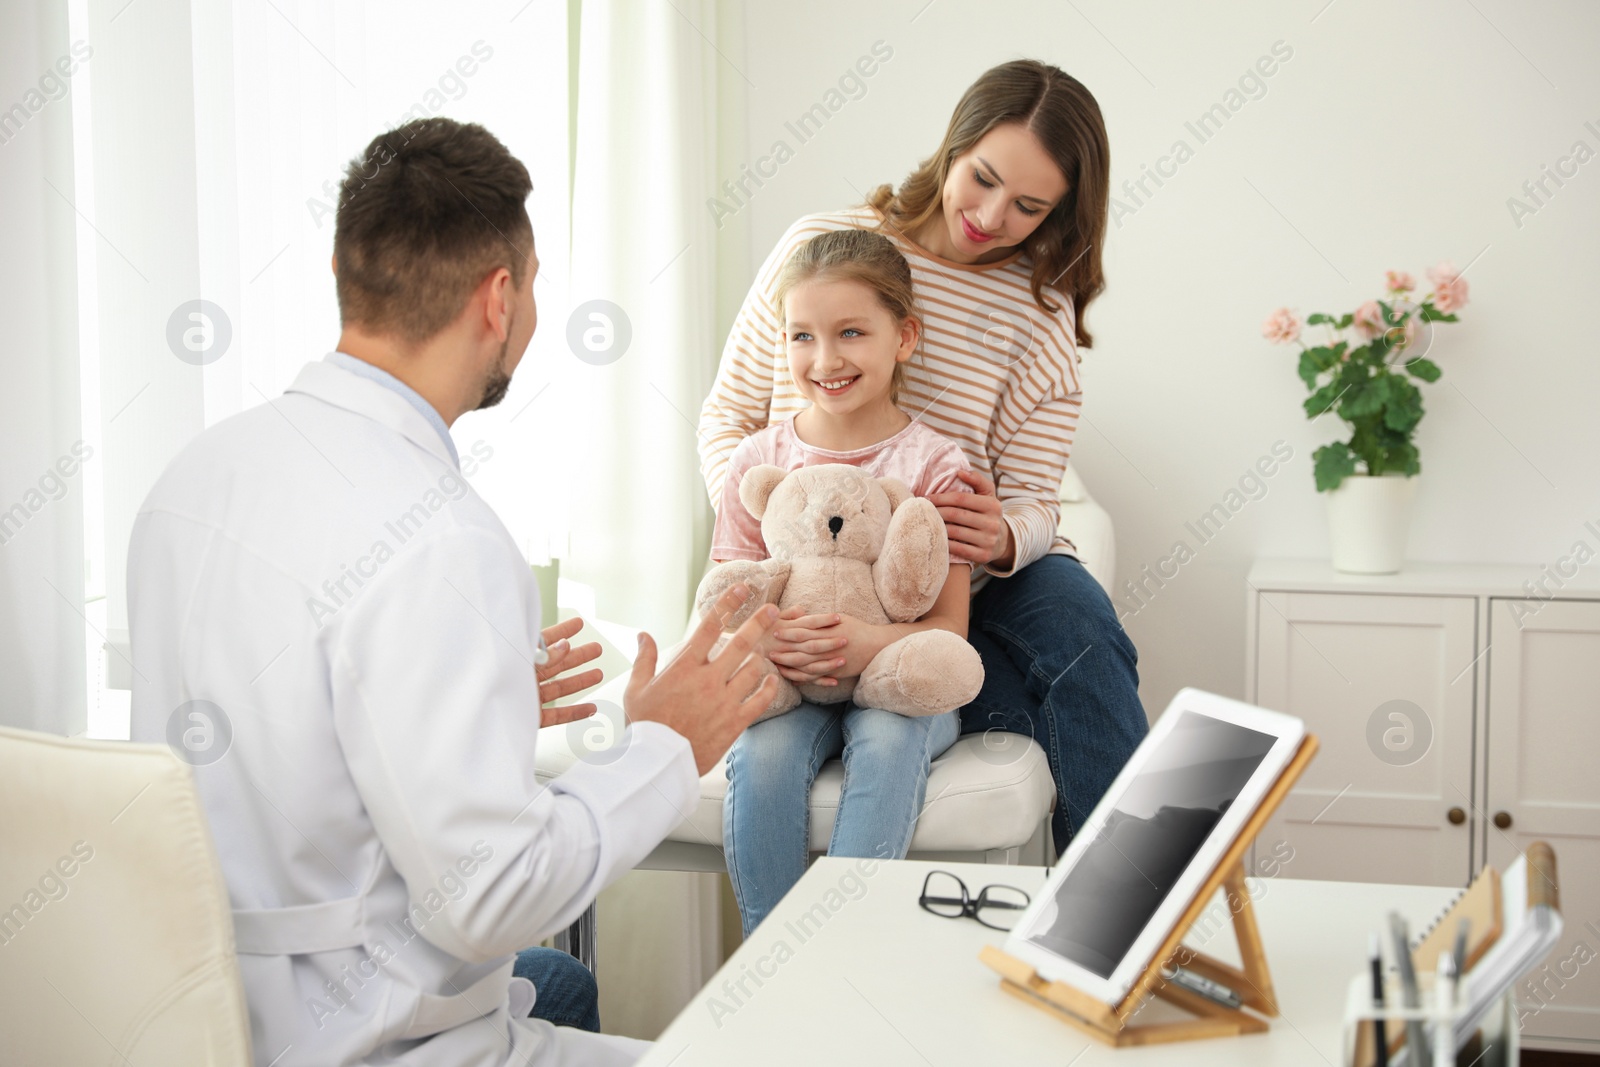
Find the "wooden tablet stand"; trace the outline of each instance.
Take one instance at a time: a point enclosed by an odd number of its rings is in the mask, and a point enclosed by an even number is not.
[[[1153,957],[1153,961],[1118,1004],[1107,1004],[1068,984],[1041,977],[1031,965],[990,944],[982,949],[978,958],[1002,976],[1002,988],[1113,1047],[1161,1043],[1262,1032],[1269,1028],[1266,1020],[1241,1009],[1232,1009],[1163,979],[1160,972],[1168,961],[1237,991],[1244,1005],[1267,1017],[1278,1015],[1276,999],[1245,878],[1244,854],[1317,751],[1317,738],[1308,735]],[[1182,940],[1203,913],[1220,887],[1225,889],[1243,967],[1234,967],[1181,946]],[[1195,1018],[1164,1022],[1136,1023],[1132,1021],[1154,996],[1166,1000],[1190,1013]]]

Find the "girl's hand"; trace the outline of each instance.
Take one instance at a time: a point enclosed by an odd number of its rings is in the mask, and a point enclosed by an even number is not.
[[[1014,560],[1014,548],[1009,527],[1002,517],[1002,506],[995,493],[994,483],[984,475],[971,471],[963,471],[958,476],[974,491],[932,494],[925,498],[933,503],[945,521],[950,554],[953,561],[967,562],[977,565],[995,563],[1002,569],[1008,568]]]
[[[592,642],[573,648],[569,639],[584,627],[582,618],[575,617],[541,631],[547,646],[548,662],[535,668],[538,681],[542,708],[541,727],[560,725],[585,718],[595,713],[598,705],[589,703],[558,707],[548,707],[550,702],[599,684],[604,678],[599,668],[575,674],[569,673],[576,668],[599,657],[603,651],[598,643]]]
[[[836,685],[838,676],[852,677],[860,674],[879,651],[898,636],[893,625],[878,626],[842,613],[806,615],[795,607],[781,614],[767,642],[768,656],[783,677],[797,684]]]

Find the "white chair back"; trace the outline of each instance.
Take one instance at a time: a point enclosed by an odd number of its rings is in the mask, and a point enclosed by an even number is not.
[[[105,1064],[162,1067],[184,1064],[247,1066],[251,1061],[248,1014],[235,955],[229,900],[190,769],[163,746],[83,740],[0,727],[0,1017],[0,1064]]]

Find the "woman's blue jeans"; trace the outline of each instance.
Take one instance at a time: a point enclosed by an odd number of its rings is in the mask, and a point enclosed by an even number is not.
[[[963,735],[998,730],[1030,736],[1044,748],[1058,794],[1051,832],[1059,855],[1148,731],[1148,722],[1138,694],[1137,651],[1121,625],[1108,595],[1076,558],[1048,554],[1008,578],[991,578],[972,601],[968,638],[981,655],[986,677],[977,699],[960,710]]]
[[[957,712],[916,718],[848,703],[829,706],[801,703],[796,709],[752,725],[736,741],[727,758],[728,793],[724,806],[724,848],[727,867],[747,938],[805,871],[809,857],[810,788],[824,763],[842,753],[845,780],[827,854],[835,856],[899,859],[906,855],[924,799],[930,762],[956,741],[960,730]]]

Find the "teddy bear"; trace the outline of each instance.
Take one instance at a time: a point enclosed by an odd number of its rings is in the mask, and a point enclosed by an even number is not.
[[[718,564],[703,578],[696,595],[696,617],[703,617],[726,589],[742,581],[754,594],[725,621],[721,643],[762,605],[774,602],[781,611],[797,607],[808,613],[843,613],[874,624],[914,622],[930,610],[946,580],[950,565],[944,522],[932,502],[914,496],[907,486],[894,478],[875,478],[849,464],[819,464],[788,471],[768,464],[750,468],[739,483],[739,500],[759,522],[770,558],[764,561],[734,560]],[[853,698],[857,704],[912,716],[942,714],[975,699],[984,678],[980,655],[964,638],[942,628],[909,632],[877,653],[858,677],[839,677],[837,686],[795,685],[778,675],[778,694],[757,721],[794,709],[802,700],[829,705]],[[767,673],[777,673],[770,661],[763,661]]]

